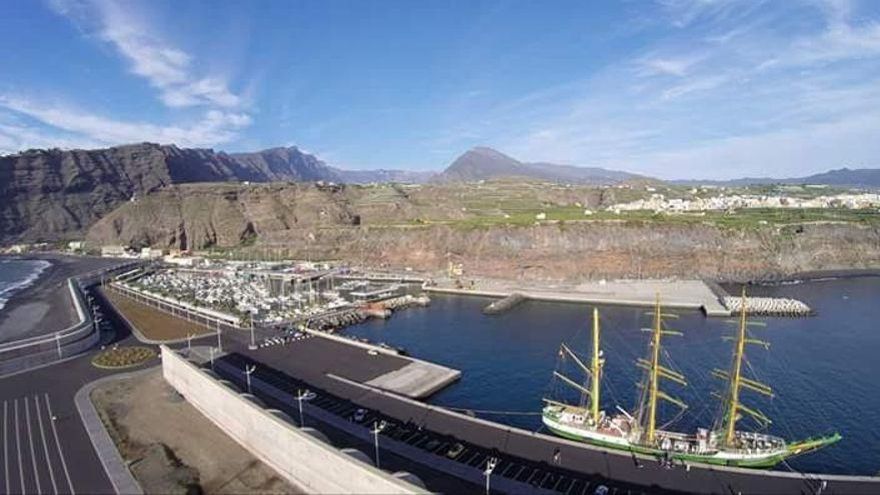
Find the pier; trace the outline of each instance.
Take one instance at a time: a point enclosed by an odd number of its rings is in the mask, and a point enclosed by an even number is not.
[[[509,281],[483,280],[476,283],[474,289],[461,289],[445,283],[425,287],[425,291],[429,292],[462,295],[473,295],[500,298],[507,298],[517,293],[525,300],[633,306],[653,306],[658,294],[664,307],[671,309],[698,310],[711,317],[728,317],[732,313],[722,303],[712,290],[702,280],[637,280],[593,281],[568,285],[549,285],[540,287],[536,284],[520,283]]]

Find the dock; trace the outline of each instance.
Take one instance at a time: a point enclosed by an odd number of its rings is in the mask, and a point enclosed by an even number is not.
[[[729,317],[732,311],[725,307],[711,288],[703,280],[618,280],[616,281],[593,281],[572,285],[539,287],[511,282],[495,281],[482,282],[473,289],[462,289],[444,285],[426,286],[425,291],[438,293],[506,298],[518,293],[524,299],[540,301],[636,306],[650,306],[654,304],[658,294],[664,307],[674,309],[699,310],[712,317]]]
[[[307,376],[316,379],[331,374],[382,390],[415,399],[425,398],[459,380],[461,376],[461,371],[437,364],[402,355],[396,350],[358,341],[329,333],[306,329],[302,330],[310,337],[288,344],[243,351],[251,357],[298,376]]]

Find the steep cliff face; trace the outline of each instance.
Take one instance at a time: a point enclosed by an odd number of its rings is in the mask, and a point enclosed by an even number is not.
[[[260,239],[262,245],[283,248],[293,255],[304,253],[306,248],[333,256],[375,266],[384,265],[430,270],[443,270],[448,260],[462,263],[466,274],[510,278],[562,280],[645,277],[705,277],[724,280],[756,280],[786,276],[805,271],[880,267],[880,232],[873,228],[851,224],[825,224],[807,225],[800,229],[778,231],[774,228],[736,232],[699,224],[687,225],[632,224],[607,222],[587,222],[578,224],[466,229],[437,226],[399,228],[373,227],[320,229],[305,243],[301,236],[278,232],[268,233]]]
[[[87,241],[93,245],[113,244],[188,249],[250,245],[260,237],[271,232],[286,233],[292,237],[304,235],[311,229],[333,226],[351,226],[359,223],[359,218],[352,210],[343,188],[326,188],[308,184],[271,184],[255,186],[210,184],[196,184],[181,186],[170,186],[150,195],[126,204],[99,220],[88,232]]]
[[[449,260],[463,264],[467,275],[544,279],[569,279],[633,277],[706,277],[731,280],[745,280],[790,275],[802,271],[880,267],[880,233],[876,226],[853,223],[820,223],[735,230],[699,223],[685,224],[606,220],[534,225],[483,225],[474,227],[465,222],[425,224],[406,220],[424,216],[423,197],[392,196],[391,188],[382,203],[358,187],[323,187],[301,184],[232,185],[198,184],[169,187],[121,207],[92,226],[87,239],[92,245],[120,244],[198,249],[215,247],[242,250],[272,249],[288,256],[337,258],[372,266],[411,267],[422,270],[444,270]],[[431,199],[438,190],[427,189],[426,196]],[[433,206],[432,213],[445,213]]]
[[[317,159],[294,148],[284,148],[249,154],[231,155],[208,149],[190,149],[144,143],[96,150],[33,150],[0,158],[0,242],[53,240],[80,236],[88,227],[121,204],[172,184],[203,182],[250,181],[256,182],[308,180],[335,180],[339,175]]]

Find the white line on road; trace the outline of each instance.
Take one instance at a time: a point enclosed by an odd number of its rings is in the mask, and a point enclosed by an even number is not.
[[[29,442],[30,452],[35,480],[37,489],[37,493],[42,493],[42,490],[40,480],[40,476],[37,465],[30,417],[27,396],[23,400],[24,404],[26,424]]]
[[[53,489],[54,494],[58,493],[52,462],[49,452],[44,428],[40,406],[39,396],[34,396],[35,405],[38,422],[46,463]]]
[[[3,452],[5,480],[5,493],[10,493],[9,465],[8,460],[8,432],[7,428],[8,416],[8,402],[4,400],[3,407]]]
[[[75,495],[75,493],[69,473],[58,435],[54,417],[52,411],[48,393],[44,394],[48,415],[50,419],[57,449],[68,484],[71,494]]]
[[[21,493],[23,494],[27,493],[25,485],[24,471],[23,466],[21,453],[21,449],[19,427],[19,417],[17,403],[17,398],[14,403],[15,430],[16,436],[16,443],[18,462],[20,481],[21,486],[22,490]]]

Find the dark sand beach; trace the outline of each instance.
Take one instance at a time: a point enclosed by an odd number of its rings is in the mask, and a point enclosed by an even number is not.
[[[0,343],[41,335],[49,334],[69,327],[77,322],[77,314],[73,306],[67,282],[68,278],[103,267],[118,264],[119,260],[88,257],[78,257],[50,254],[16,256],[15,259],[47,260],[51,263],[31,285],[14,293],[0,313]]]

